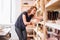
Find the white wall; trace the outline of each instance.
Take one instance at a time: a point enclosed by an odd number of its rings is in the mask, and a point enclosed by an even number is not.
[[[21,0],[12,0],[12,21],[13,25],[16,21],[16,20],[20,14],[21,13],[21,9],[20,4],[21,6],[20,2],[21,4]]]
[[[0,24],[10,24],[10,5],[11,7],[10,2],[11,0],[0,0]]]
[[[0,24],[12,24],[10,23],[14,24],[17,18],[20,14],[21,13],[20,8],[21,3],[20,5],[21,2],[20,1],[22,0],[0,0]]]

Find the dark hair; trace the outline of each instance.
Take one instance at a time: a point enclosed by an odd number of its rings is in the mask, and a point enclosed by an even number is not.
[[[28,11],[29,14],[32,10],[33,9],[35,8],[37,11],[37,7],[33,6],[31,6],[31,7]]]

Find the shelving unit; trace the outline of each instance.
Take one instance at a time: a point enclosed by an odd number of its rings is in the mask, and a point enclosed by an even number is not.
[[[41,32],[36,29],[38,28],[34,28],[34,32],[35,32],[37,37],[34,36],[35,39],[37,40],[41,39],[39,40],[43,39],[41,40],[45,39],[43,38],[44,36],[45,35]],[[38,37],[39,37],[39,38],[38,39]]]
[[[42,33],[44,36],[43,35],[44,39],[41,37],[41,34],[40,34],[41,32],[38,29],[34,29],[35,32],[36,32],[36,35],[38,36],[39,34],[40,38],[42,38],[41,40],[46,40],[48,38],[46,37],[47,35],[46,35],[46,31],[48,34],[54,34],[54,35],[57,35],[56,33],[53,32],[50,32],[47,30],[47,27],[55,29],[60,30],[60,25],[56,23],[49,22],[49,20],[47,20],[47,10],[56,10],[56,9],[60,9],[60,3],[59,2],[60,2],[60,0],[36,0],[36,2],[34,4],[39,9],[37,10],[37,15],[40,10],[40,13],[42,13],[43,14],[43,21],[38,23],[39,24],[43,25],[43,29],[42,30],[44,31]],[[37,6],[39,3],[38,2],[40,2],[40,5],[39,5],[40,7]],[[36,40],[38,40],[37,38]],[[36,28],[38,28],[36,27]],[[34,37],[34,38],[36,38]],[[45,3],[45,4],[44,3]],[[43,29],[44,29],[44,30]],[[46,30],[47,30],[47,31]]]
[[[58,0],[51,0],[50,2],[49,0],[45,6],[46,9],[51,9],[52,10],[53,9],[54,10],[59,8],[60,10],[60,4],[59,6],[60,2],[59,4],[60,1]],[[38,8],[38,11],[41,11],[41,8]],[[36,2],[37,4],[37,1]]]

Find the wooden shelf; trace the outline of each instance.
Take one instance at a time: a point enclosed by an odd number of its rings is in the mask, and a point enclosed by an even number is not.
[[[34,40],[37,40],[37,37],[35,36],[33,36]]]
[[[59,25],[55,23],[51,23],[47,22],[45,25],[48,27],[60,30],[60,25]]]
[[[33,29],[35,28],[31,25],[28,25],[26,28],[26,30],[30,32],[28,33],[27,31],[27,38],[28,37],[33,37]],[[32,33],[32,34],[29,34],[31,31]]]
[[[37,28],[34,29],[34,30],[39,37],[43,39],[44,37],[44,33],[37,30]]]
[[[33,37],[33,35],[31,35],[27,34],[27,37]]]
[[[37,24],[42,24],[43,26],[44,22],[45,21],[42,21]]]
[[[23,4],[20,6],[25,7],[31,7],[33,5],[23,5]]]
[[[47,8],[48,7],[52,5],[58,1],[59,0],[52,0],[48,3],[47,3],[45,7]]]
[[[26,27],[26,29],[35,29],[32,27]]]
[[[48,31],[47,33],[52,35],[56,35],[57,37],[57,34],[53,32]]]
[[[48,9],[55,10],[56,9],[60,9],[60,2],[59,4],[60,1],[58,0],[52,0],[48,3],[47,3],[45,7]]]
[[[41,11],[41,8],[40,8],[36,11]]]
[[[51,9],[52,10],[56,9],[60,9],[60,2],[59,4],[60,1],[58,0],[52,0],[48,2],[45,6],[47,9]],[[36,11],[41,11],[41,8],[40,8]],[[37,4],[37,1],[36,2]]]
[[[48,22],[45,23],[45,26],[56,29],[60,30],[60,25],[56,23],[53,23],[48,21]],[[43,20],[42,22],[38,22],[43,25],[44,24]]]

